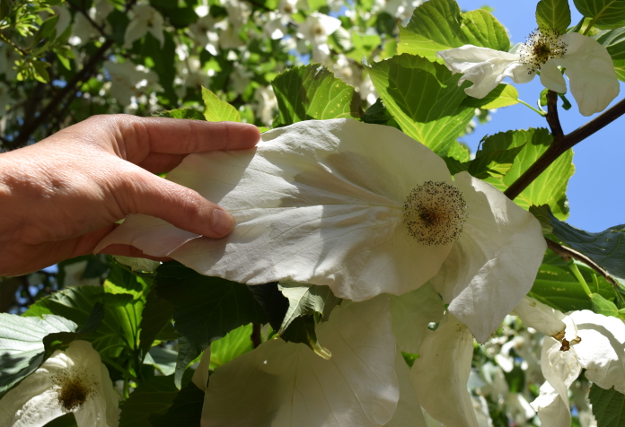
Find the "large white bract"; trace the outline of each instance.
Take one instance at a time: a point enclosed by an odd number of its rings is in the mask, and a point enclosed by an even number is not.
[[[329,286],[337,297],[360,301],[385,293],[399,295],[418,288],[429,280],[448,304],[450,312],[466,325],[480,342],[484,341],[530,289],[543,256],[545,244],[538,221],[491,186],[463,172],[452,178],[443,160],[429,149],[392,127],[366,124],[348,118],[323,121],[306,121],[264,133],[256,150],[215,152],[190,155],[168,175],[169,179],[196,190],[208,199],[221,205],[231,213],[237,224],[232,234],[220,240],[213,240],[182,231],[160,220],[144,216],[131,216],[97,246],[96,251],[112,244],[130,244],[153,256],[169,256],[201,273],[252,285],[288,279],[298,282]],[[414,208],[406,218],[405,204]],[[418,189],[418,197],[410,198],[414,189]]]
[[[106,368],[101,362],[99,353],[93,349],[90,343],[85,341],[73,341],[65,351],[56,351],[34,372],[7,393],[0,401],[0,425],[18,427],[39,427],[67,413],[73,412],[78,427],[116,427],[118,423],[118,395],[114,388]]]
[[[474,84],[464,90],[470,96],[481,99],[493,90],[507,76],[517,84],[531,82],[539,69],[541,82],[546,88],[559,93],[566,93],[566,83],[562,74],[558,67],[562,67],[570,80],[572,94],[577,102],[581,115],[588,116],[604,110],[619,93],[620,87],[612,59],[606,48],[596,41],[579,33],[570,33],[559,36],[551,32],[538,30],[529,39],[527,43],[516,45],[510,52],[506,52],[470,45],[437,52],[438,56],[442,58],[450,71],[463,74],[459,84],[467,80]]]

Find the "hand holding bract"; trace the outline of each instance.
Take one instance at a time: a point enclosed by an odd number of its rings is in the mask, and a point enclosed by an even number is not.
[[[4,220],[0,228],[0,275],[15,275],[36,270],[68,258],[91,253],[98,241],[115,227],[114,223],[131,213],[144,213],[166,219],[184,229],[213,238],[222,237],[230,231],[233,222],[227,213],[195,192],[154,175],[171,170],[189,153],[211,150],[249,148],[258,141],[258,130],[253,126],[236,123],[213,123],[116,115],[94,117],[59,132],[35,145],[0,155],[0,197]],[[110,254],[127,255],[138,254],[130,247],[118,247],[109,249]]]

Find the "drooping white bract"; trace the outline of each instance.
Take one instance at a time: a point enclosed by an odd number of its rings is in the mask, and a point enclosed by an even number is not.
[[[408,380],[408,368],[396,346],[392,332],[389,298],[383,295],[367,301],[358,303],[345,302],[333,311],[328,321],[318,326],[316,333],[321,343],[332,351],[332,358],[325,361],[304,344],[287,343],[279,339],[267,341],[254,350],[244,354],[216,369],[208,382],[202,416],[202,427],[218,426],[249,427],[272,425],[289,425],[307,427],[321,426],[338,427],[347,425],[362,426],[425,426],[415,394]]]
[[[0,401],[0,425],[18,427],[35,427],[44,426],[50,421],[70,412],[74,413],[77,425],[81,427],[116,427],[118,423],[118,397],[106,368],[102,363],[98,352],[94,350],[88,341],[73,341],[65,351],[56,351],[39,368],[6,394]]]
[[[620,87],[611,56],[601,44],[591,38],[578,33],[570,33],[559,36],[553,32],[537,30],[525,44],[518,44],[509,52],[469,45],[438,52],[437,55],[442,58],[450,71],[463,74],[459,84],[467,80],[475,83],[464,91],[474,98],[483,98],[507,76],[517,83],[526,83],[532,80],[539,69],[541,82],[548,89],[561,93],[566,93],[566,83],[558,67],[563,67],[570,81],[572,94],[577,102],[581,114],[587,116],[604,110],[619,93]]]
[[[323,62],[330,54],[329,47],[326,39],[341,27],[341,21],[334,17],[317,12],[313,12],[308,16],[304,22],[299,25],[298,32],[298,36],[303,38],[312,44],[312,62]]]
[[[362,301],[384,292],[399,295],[418,288],[431,279],[434,287],[450,305],[449,309],[482,343],[530,289],[543,255],[545,244],[538,221],[491,186],[464,173],[457,174],[453,181],[443,160],[426,147],[392,127],[365,124],[349,118],[323,121],[306,121],[264,133],[258,147],[254,150],[203,153],[187,156],[181,165],[168,175],[169,179],[191,188],[229,211],[237,224],[233,233],[223,239],[213,240],[182,231],[158,219],[142,216],[132,216],[97,246],[96,251],[112,244],[130,244],[153,256],[169,256],[201,273],[252,285],[288,279],[298,282],[330,286],[337,297]]]
[[[160,43],[161,47],[164,43],[163,28],[163,17],[157,10],[150,6],[145,4],[137,4],[132,10],[132,18],[126,30],[124,38],[124,48],[130,48],[135,40],[139,39],[146,35],[148,32],[154,36]]]
[[[571,422],[568,393],[569,387],[578,377],[582,369],[586,369],[585,375],[592,382],[604,389],[614,388],[621,393],[625,393],[625,323],[618,318],[605,316],[588,310],[574,311],[565,315],[533,299],[526,297],[520,305],[526,306],[520,310],[517,306],[515,312],[526,325],[533,327],[549,336],[545,337],[541,357],[541,368],[546,381],[540,388],[540,394],[532,403],[543,425],[558,427],[569,427]],[[553,333],[561,323],[562,327],[558,333]],[[550,310],[553,312],[552,319],[548,320]]]

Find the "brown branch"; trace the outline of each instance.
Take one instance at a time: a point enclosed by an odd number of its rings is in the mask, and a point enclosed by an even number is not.
[[[546,116],[546,119],[550,127],[555,143],[564,137],[564,133],[561,126],[558,113],[557,106],[558,96],[556,92],[549,90],[547,93],[547,100],[548,112]]]
[[[18,147],[26,144],[32,135],[43,123],[47,122],[54,111],[64,100],[69,95],[73,95],[79,90],[79,85],[88,79],[92,74],[97,64],[105,55],[108,50],[115,42],[111,39],[107,39],[102,45],[89,59],[80,71],[61,89],[38,115],[24,124],[19,134],[13,142],[14,147]]]
[[[554,137],[554,141],[542,155],[503,193],[512,200],[513,200],[526,188],[562,154],[583,140],[609,124],[624,114],[625,114],[625,98],[594,119],[585,124],[569,134],[560,138]]]
[[[619,286],[617,282],[609,273],[587,256],[571,248],[563,246],[549,239],[545,238],[548,248],[565,260],[575,259],[587,265],[599,274],[606,279],[606,281],[615,287]]]

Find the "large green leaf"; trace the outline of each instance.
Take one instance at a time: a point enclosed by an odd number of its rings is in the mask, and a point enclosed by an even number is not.
[[[484,179],[503,191],[507,188],[527,170],[544,152],[552,142],[552,137],[547,129],[532,129],[525,130],[510,131],[489,136],[484,139],[481,148],[476,155],[476,159],[493,152],[509,150],[523,146],[516,156],[512,166],[503,178],[491,176]],[[527,209],[532,205],[539,205],[548,204],[556,216],[561,219],[565,219],[568,215],[568,209],[562,201],[565,197],[569,178],[573,175],[574,169],[572,162],[573,152],[570,150],[562,155],[531,183],[515,200],[517,204]]]
[[[467,96],[457,84],[460,76],[454,75],[443,65],[431,62],[423,57],[405,54],[374,64],[370,70],[370,74],[375,87],[387,108],[405,133],[441,155],[445,155],[456,138],[463,134],[474,113],[474,108],[461,105]]]
[[[603,268],[612,276],[618,279],[625,285],[625,225],[618,225],[596,233],[584,231],[551,217],[551,225],[553,229],[553,234],[565,243],[574,249],[586,255]]]
[[[231,331],[224,337],[211,343],[210,368],[212,370],[228,362],[238,356],[252,350],[253,346],[251,339],[253,328],[253,324],[248,324],[235,329]]]
[[[557,30],[560,34],[565,33],[571,21],[571,17],[568,0],[540,0],[537,6],[536,13],[536,19],[537,23],[540,28]]]
[[[615,70],[620,81],[625,81],[625,28],[617,28],[619,29],[602,31],[593,36],[596,40],[604,46],[612,57],[615,69]]]
[[[353,87],[334,77],[333,73],[317,63],[305,66],[295,67],[281,74],[274,79],[272,84],[277,100],[279,113],[274,127],[292,124],[304,120],[318,119],[318,120],[338,118],[360,118],[362,113],[360,96]]]
[[[153,414],[165,414],[180,390],[174,385],[173,376],[157,376],[140,382],[138,386],[124,403],[119,422],[119,427],[153,427],[149,419]]]
[[[19,381],[36,370],[44,362],[45,351],[44,338],[51,334],[74,332],[78,329],[74,322],[59,316],[51,315],[44,315],[40,317],[24,317],[0,312],[0,395],[4,394],[11,387]]]
[[[128,315],[135,311],[126,305],[132,304],[132,294],[107,294],[102,287],[88,286],[75,288],[69,288],[55,293],[36,302],[23,314],[27,316],[40,316],[44,314],[56,314],[71,320],[80,326],[87,324],[90,319],[93,310],[97,310],[100,304],[104,304],[105,309],[104,317],[100,326],[90,337],[90,341],[95,349],[106,359],[114,359],[122,352],[123,348],[130,346],[135,338],[134,334],[126,335],[127,330],[132,330],[129,323]]]
[[[590,390],[589,399],[592,406],[592,410],[597,422],[597,427],[622,427],[625,423],[625,395],[617,391],[613,388],[606,390],[601,388],[594,383]]]
[[[263,311],[245,285],[214,277],[204,276],[176,262],[170,262],[162,265],[157,269],[155,281],[155,291],[159,297],[168,301],[172,306],[176,330],[203,350],[213,341],[224,336],[230,331],[240,326],[250,323],[265,323],[266,319]]]
[[[140,347],[143,355],[147,353],[160,332],[167,327],[171,325],[173,314],[173,310],[170,304],[165,300],[157,296],[155,292],[150,292],[147,296],[140,324]]]
[[[586,17],[591,18],[591,23],[599,29],[614,29],[625,25],[625,0],[574,0],[574,3],[579,12]]]
[[[204,116],[207,121],[211,122],[226,121],[241,122],[241,117],[238,111],[233,106],[222,100],[216,95],[206,88],[202,87],[202,96],[204,103]]]
[[[562,258],[548,250],[541,266],[529,295],[534,298],[563,312],[567,312],[572,310],[593,309],[593,303],[576,277],[569,266],[573,261],[564,262]],[[614,289],[604,278],[599,276],[590,268],[581,264],[576,264],[591,292],[601,296],[607,301],[613,301],[615,297]]]
[[[463,102],[462,105],[468,107],[486,109],[494,109],[514,105],[518,103],[518,91],[514,86],[506,84],[500,84],[488,94],[484,98],[480,99],[468,96]]]
[[[508,51],[510,44],[505,27],[487,11],[478,10],[462,13],[455,0],[430,0],[425,2],[415,10],[409,24],[404,28],[400,28],[400,42],[398,46],[399,53],[408,53],[423,56],[436,61],[436,52],[469,44],[499,50]]]
[[[174,426],[199,427],[201,418],[205,395],[204,391],[200,390],[193,382],[188,382],[175,397],[171,405],[168,409],[166,413],[162,414],[161,412],[155,414],[150,417],[152,427],[167,427]]]

